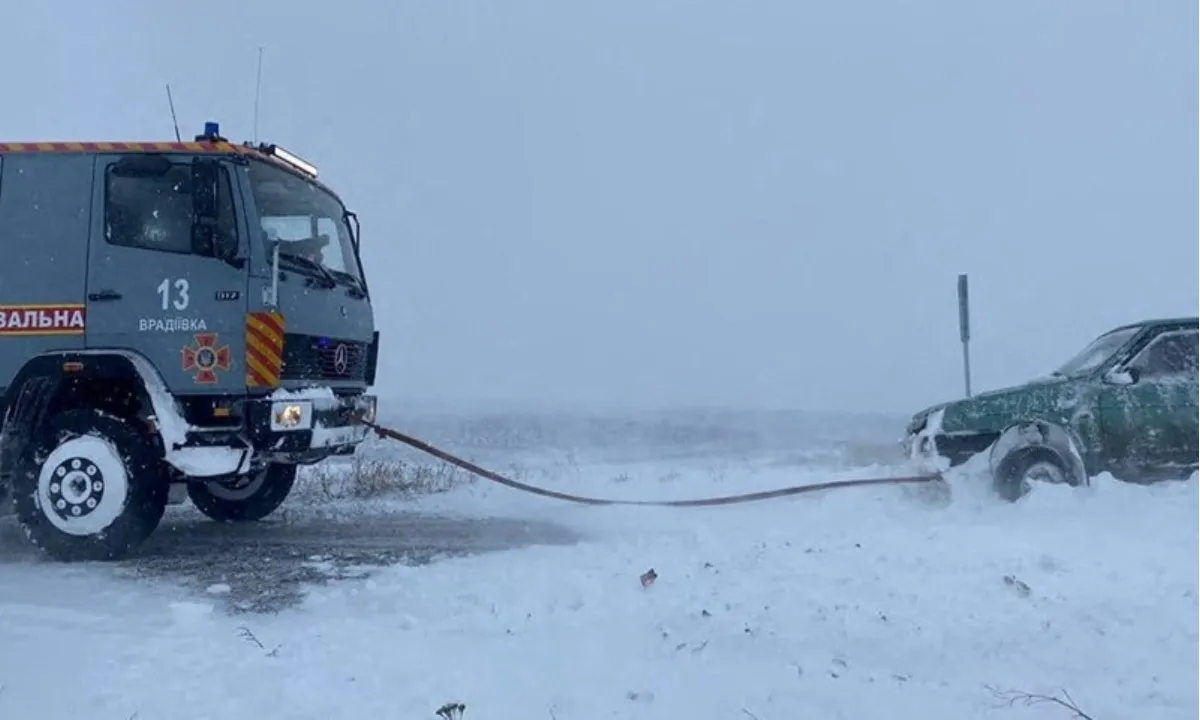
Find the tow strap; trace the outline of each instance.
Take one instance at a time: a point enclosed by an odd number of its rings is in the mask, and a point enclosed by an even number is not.
[[[504,486],[532,494],[579,504],[594,505],[621,505],[675,507],[700,507],[737,504],[785,497],[839,488],[888,485],[921,484],[943,480],[941,474],[931,474],[876,478],[834,480],[825,482],[787,487],[778,489],[718,497],[685,500],[653,501],[602,499],[576,495],[536,487],[510,479],[451,454],[425,442],[395,430],[383,427],[361,419],[362,424],[371,429],[380,437],[397,441],[475,475]]]

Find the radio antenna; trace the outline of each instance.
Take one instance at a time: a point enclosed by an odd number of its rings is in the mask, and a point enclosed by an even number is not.
[[[181,137],[174,104],[169,83],[166,86],[166,91],[175,135],[177,142],[181,142]]]
[[[261,90],[263,55],[263,47],[259,45],[258,54],[255,90],[253,120],[253,140],[254,144],[258,144],[259,109]]]

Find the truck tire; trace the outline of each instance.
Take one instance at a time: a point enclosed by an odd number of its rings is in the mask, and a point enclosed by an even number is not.
[[[93,409],[74,409],[53,416],[17,456],[12,473],[15,516],[32,542],[53,558],[63,561],[104,561],[121,559],[148,538],[163,518],[169,485],[162,474],[159,454],[150,437],[125,420]]]
[[[295,482],[297,470],[296,465],[270,464],[256,474],[242,476],[232,481],[190,481],[187,486],[189,496],[195,506],[208,518],[221,522],[251,522],[261,520],[275,511],[288,496]]]

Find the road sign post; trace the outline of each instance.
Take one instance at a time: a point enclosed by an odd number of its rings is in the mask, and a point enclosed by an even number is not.
[[[966,397],[971,397],[971,378],[969,344],[970,336],[968,274],[959,274],[957,286],[958,292],[958,302],[960,333],[960,338],[962,345],[962,355],[965,391]]]

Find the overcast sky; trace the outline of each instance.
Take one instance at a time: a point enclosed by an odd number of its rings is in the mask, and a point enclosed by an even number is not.
[[[595,406],[696,404],[909,411],[962,392],[955,295],[957,273],[972,277],[975,388],[994,388],[1051,370],[1094,336],[1122,322],[1198,312],[1197,5],[1193,0],[1071,0],[971,3],[962,0],[850,3],[649,0],[211,1],[200,3],[113,0],[102,3],[7,3],[1,51],[0,138],[7,140],[140,140],[172,137],[163,83],[171,82],[185,137],[213,118],[234,141],[251,139],[256,48],[266,47],[259,135],[311,159],[360,216],[383,342],[380,391],[393,398]]]

